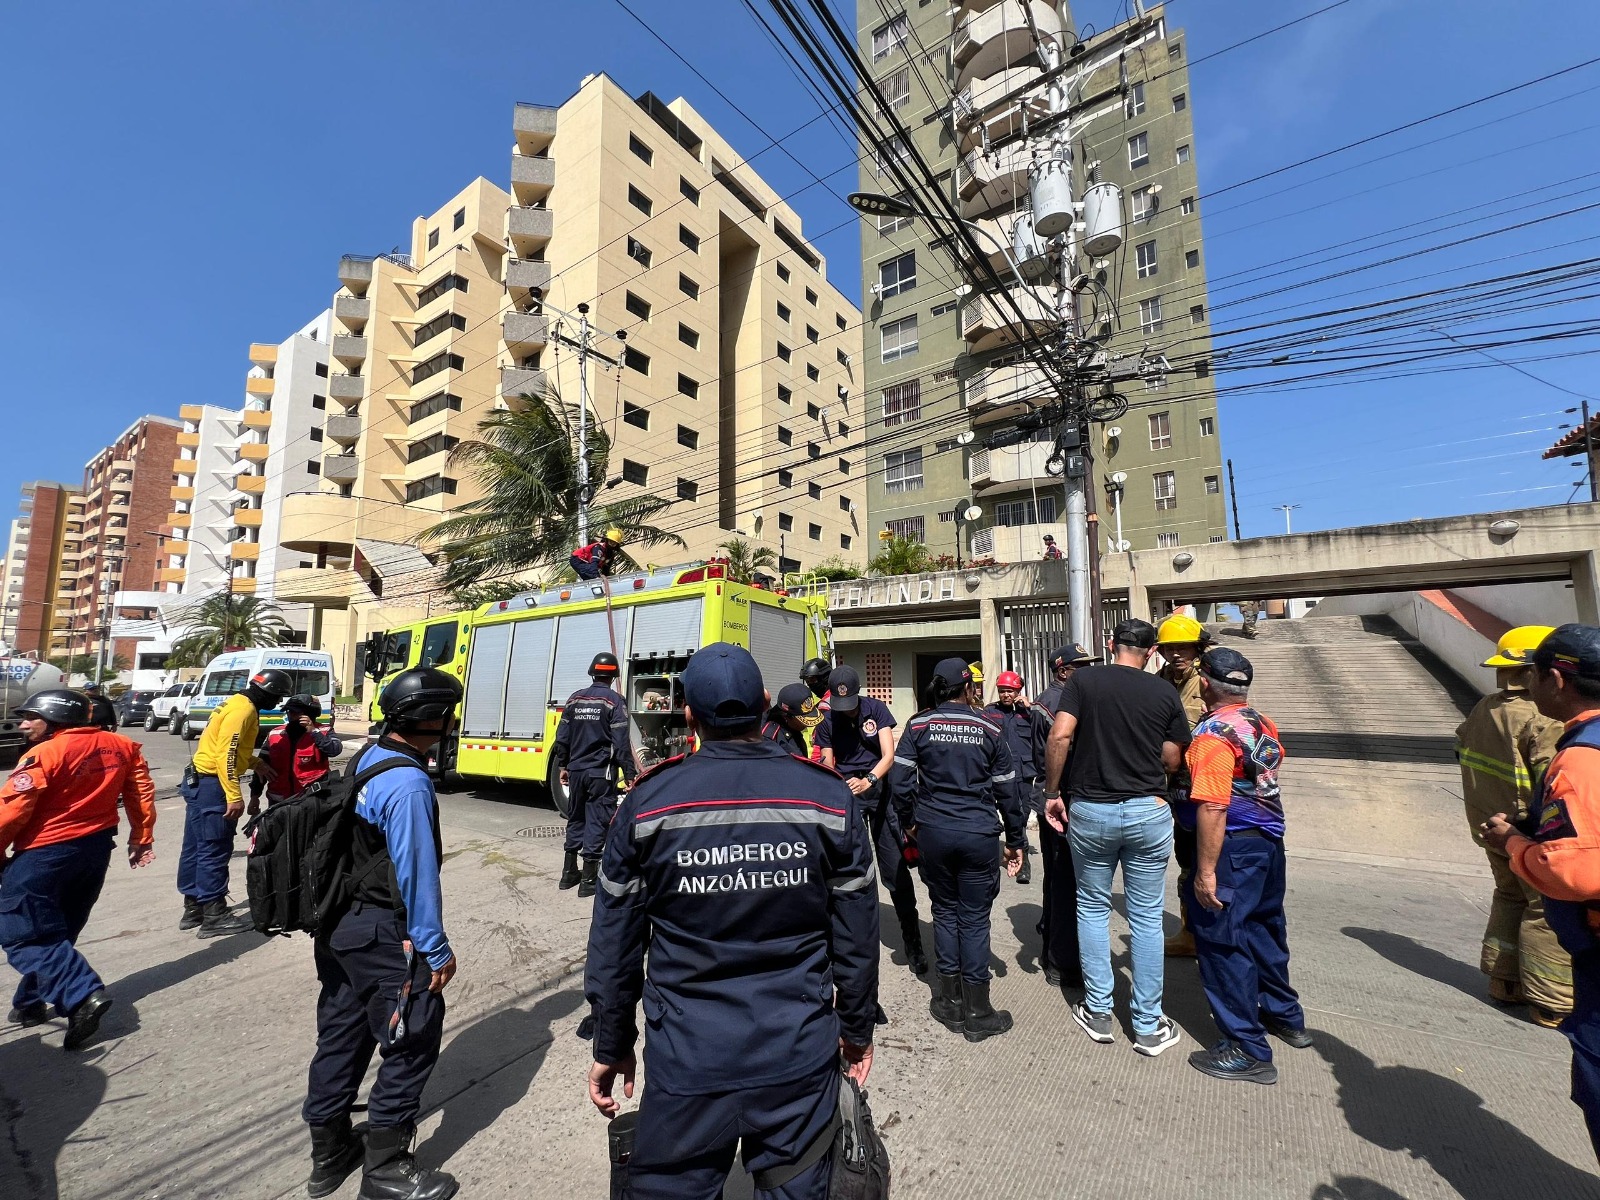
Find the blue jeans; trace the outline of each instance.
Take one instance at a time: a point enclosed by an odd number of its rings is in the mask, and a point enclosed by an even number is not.
[[[1113,987],[1109,926],[1113,878],[1118,864],[1122,867],[1126,910],[1131,932],[1132,995],[1131,1014],[1135,1034],[1153,1034],[1161,1017],[1164,979],[1163,930],[1164,876],[1173,841],[1173,814],[1164,799],[1152,795],[1110,804],[1074,798],[1070,804],[1068,829],[1078,885],[1078,925],[1086,1007],[1099,1014],[1111,1012]]]
[[[229,880],[229,868],[238,821],[226,819],[225,812],[227,805],[221,782],[214,776],[201,776],[194,790],[182,789],[187,806],[182,847],[177,871],[177,888],[184,896],[203,904],[226,898]]]
[[[7,867],[0,883],[0,942],[11,965],[22,977],[13,999],[14,1007],[23,1008],[42,1001],[53,1005],[60,1016],[68,1015],[103,983],[75,946],[103,886],[117,830],[109,828],[86,836],[17,852]]]

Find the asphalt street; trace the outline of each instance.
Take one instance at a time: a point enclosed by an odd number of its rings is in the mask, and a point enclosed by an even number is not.
[[[896,1197],[1236,1197],[1386,1200],[1393,1197],[1600,1198],[1593,1154],[1568,1091],[1566,1040],[1486,1001],[1476,961],[1491,883],[1448,788],[1412,789],[1400,805],[1360,775],[1291,760],[1284,777],[1289,815],[1291,973],[1304,998],[1316,1046],[1280,1052],[1277,1087],[1215,1082],[1190,1069],[1185,1054],[1215,1038],[1191,961],[1169,964],[1166,1004],[1185,1040],[1156,1060],[1133,1054],[1125,1021],[1113,1046],[1084,1039],[1036,966],[1039,887],[1005,882],[995,909],[995,1003],[1015,1014],[1015,1031],[974,1047],[928,1017],[928,987],[904,967],[894,920],[885,903],[882,1002],[890,1021],[880,1032],[870,1099],[893,1160]],[[243,935],[205,942],[176,929],[181,903],[173,885],[183,814],[175,788],[188,747],[163,733],[135,734],[147,743],[160,794],[156,865],[136,873],[117,860],[81,945],[117,1000],[97,1044],[75,1055],[61,1050],[62,1025],[0,1028],[0,1195],[4,1200],[300,1197],[309,1147],[298,1113],[314,1032],[315,982],[308,939]],[[589,904],[555,888],[561,857],[557,814],[507,790],[444,796],[446,920],[462,969],[450,989],[444,1055],[430,1085],[417,1154],[458,1174],[464,1197],[600,1197],[607,1194],[605,1124],[584,1098],[588,1044],[576,1038]],[[1116,921],[1120,1005],[1126,999],[1126,928]],[[234,862],[234,895],[243,899],[243,847]]]

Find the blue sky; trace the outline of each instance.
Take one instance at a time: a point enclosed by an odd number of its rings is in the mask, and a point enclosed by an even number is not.
[[[280,340],[329,302],[340,253],[384,251],[407,238],[411,217],[431,210],[477,173],[505,184],[513,101],[561,102],[589,70],[609,72],[631,90],[686,96],[745,154],[814,116],[817,109],[736,0],[633,0],[633,6],[738,104],[732,109],[609,0],[572,4],[474,3],[467,21],[445,6],[400,2],[29,6],[9,12],[0,154],[7,167],[0,216],[10,233],[11,286],[0,293],[0,341],[8,366],[1,396],[11,451],[0,468],[0,517],[11,514],[23,479],[79,479],[83,462],[142,412],[175,414],[180,403],[239,403],[248,342]],[[1331,159],[1245,186],[1229,186],[1341,144],[1581,61],[1600,38],[1600,7],[1542,10],[1537,31],[1508,28],[1512,6],[1486,1],[1351,0],[1335,10],[1194,67],[1191,87],[1215,329],[1222,333],[1316,311],[1600,253],[1600,221],[1589,211],[1421,256],[1414,251],[1593,201],[1600,65]],[[1566,500],[1574,468],[1538,461],[1575,398],[1468,353],[1437,362],[1485,368],[1419,377],[1223,393],[1224,452],[1235,461],[1245,536],[1282,529],[1278,504],[1294,504],[1297,530]],[[781,152],[766,151],[753,163],[818,232],[840,287],[859,294],[858,237],[845,206]],[[1187,30],[1190,61],[1319,7],[1324,0],[1172,0],[1168,19]],[[1591,340],[1496,350],[1551,383],[1600,396],[1586,356],[1537,363],[1533,357],[1589,351]],[[1413,342],[1475,341],[1493,329],[1597,316],[1594,301],[1495,319],[1445,320]],[[820,120],[784,143],[819,176],[839,170],[855,152]],[[1326,368],[1302,350],[1265,370],[1218,371],[1220,386],[1288,379]],[[1402,253],[1398,262],[1267,297],[1259,293]],[[1111,24],[1126,3],[1088,0],[1074,7],[1079,23]],[[1373,234],[1372,243],[1308,253]],[[1427,219],[1403,235],[1375,235]]]

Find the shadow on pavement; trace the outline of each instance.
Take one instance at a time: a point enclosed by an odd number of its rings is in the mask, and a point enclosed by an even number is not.
[[[526,1095],[554,1040],[553,1024],[574,1013],[584,1002],[580,989],[570,988],[546,996],[528,1010],[513,1008],[498,1010],[454,1037],[439,1060],[442,1069],[461,1062],[469,1074],[442,1103],[443,1118],[438,1128],[416,1152],[429,1165],[443,1164]]]
[[[179,958],[149,966],[120,979],[107,981],[107,989],[120,1007],[133,1005],[144,998],[187,981],[225,964],[235,961],[247,953],[268,943],[268,938],[252,930],[246,932],[205,941],[195,940],[196,950]],[[117,1011],[115,1007],[106,1020],[112,1021]]]
[[[1014,935],[1020,943],[1015,961],[1020,969],[1029,974],[1041,973],[1042,936],[1038,929],[1042,914],[1042,906],[1036,903],[1025,902],[1010,906],[1006,911],[1011,922]]]
[[[0,1194],[15,1200],[58,1200],[57,1160],[63,1147],[102,1102],[107,1088],[107,1077],[95,1063],[95,1048],[81,1055],[61,1051],[59,1035],[51,1038],[27,1037],[0,1045],[0,1152]]]
[[[1372,1180],[1362,1177],[1342,1177],[1336,1177],[1332,1184],[1319,1184],[1312,1193],[1311,1200],[1408,1200],[1402,1194]]]
[[[1407,1066],[1380,1067],[1356,1049],[1324,1031],[1318,1031],[1315,1049],[1331,1065],[1339,1090],[1339,1102],[1351,1132],[1385,1150],[1405,1152],[1424,1161],[1464,1200],[1500,1200],[1514,1196],[1536,1196],[1549,1200],[1600,1196],[1600,1179],[1552,1155],[1534,1139],[1485,1108],[1482,1098],[1463,1085],[1426,1070]],[[1345,1192],[1347,1197],[1386,1197],[1395,1194],[1386,1190]],[[1575,1109],[1570,1118],[1552,1113],[1554,1120],[1577,1120]]]
[[[1390,962],[1416,974],[1454,988],[1479,1001],[1487,1001],[1487,977],[1470,964],[1462,962],[1405,936],[1386,931],[1359,927],[1343,927],[1341,933],[1364,944]]]

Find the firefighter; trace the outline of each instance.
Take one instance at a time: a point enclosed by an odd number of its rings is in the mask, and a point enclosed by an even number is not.
[[[1178,690],[1185,714],[1192,728],[1205,713],[1198,659],[1209,640],[1201,624],[1193,618],[1175,613],[1163,621],[1157,630],[1157,647],[1165,662],[1159,674]],[[1187,909],[1188,882],[1194,867],[1196,848],[1194,831],[1177,826],[1174,830],[1174,854],[1179,867],[1178,889],[1180,913],[1180,930],[1163,945],[1167,957],[1195,957],[1196,950]],[[1169,800],[1175,807],[1186,803],[1188,779],[1186,766],[1171,782]]]
[[[230,697],[212,711],[180,788],[187,805],[183,845],[178,866],[177,885],[185,900],[179,929],[199,928],[197,937],[207,938],[243,932],[253,928],[248,918],[229,915],[227,900],[229,865],[238,820],[245,808],[240,784],[245,773],[253,768],[271,776],[272,767],[255,756],[260,711],[276,707],[293,689],[292,677],[282,670],[265,669],[252,676],[243,690]]]
[[[983,695],[984,675],[981,661],[975,660],[967,665],[971,676],[971,683],[968,689],[967,702],[973,707],[981,711],[984,706]]]
[[[0,944],[20,978],[10,1020],[25,1027],[45,1023],[52,1008],[69,1022],[63,1048],[73,1051],[92,1039],[111,1001],[100,978],[75,946],[101,891],[117,833],[119,800],[129,815],[128,866],[136,869],[153,863],[154,786],[138,743],[92,726],[92,700],[81,692],[62,688],[38,691],[17,709],[29,747],[0,791],[0,850],[15,849],[0,881]]]
[[[1016,768],[1015,786],[1024,818],[1030,813],[1042,819],[1043,805],[1041,785],[1045,745],[1052,723],[1052,717],[1028,702],[1024,694],[1024,680],[1018,672],[1006,671],[996,676],[997,700],[983,710],[985,716],[1002,730]],[[1031,883],[1028,847],[1024,844],[1022,864],[1015,877],[1018,884]]]
[[[1529,694],[1533,654],[1552,627],[1526,626],[1508,630],[1484,665],[1495,669],[1498,690],[1481,699],[1457,731],[1457,756],[1462,775],[1465,809],[1471,835],[1485,849],[1495,884],[1481,950],[1480,968],[1489,978],[1489,997],[1502,1004],[1527,1004],[1534,1022],[1552,1028],[1572,1009],[1572,962],[1545,920],[1543,899],[1533,887],[1517,878],[1506,854],[1486,843],[1479,827],[1496,813],[1507,813],[1515,823],[1527,820],[1535,788],[1554,755],[1562,729],[1560,723],[1542,715]]]
[[[1048,663],[1051,670],[1051,685],[1034,697],[1033,703],[1044,710],[1052,720],[1059,708],[1063,690],[1075,671],[1081,667],[1091,665],[1095,660],[1084,647],[1076,643],[1069,643],[1052,651]]]
[[[1255,600],[1248,600],[1240,603],[1241,623],[1241,634],[1244,638],[1253,640],[1259,636],[1256,627],[1263,606],[1262,602]]]
[[[822,719],[820,701],[804,682],[786,684],[766,713],[761,730],[763,736],[777,743],[789,753],[799,757],[807,757],[806,736]]]
[[[606,835],[616,805],[618,769],[630,788],[638,772],[631,745],[627,704],[612,686],[619,676],[619,660],[608,651],[595,654],[589,669],[591,685],[573,693],[562,711],[551,753],[570,801],[563,869],[558,885],[563,891],[577,885],[580,898],[593,896]],[[581,852],[581,874],[577,864]]]
[[[816,656],[805,663],[799,677],[820,701],[825,701],[829,695],[828,685],[832,667],[826,659]]]
[[[569,563],[580,580],[592,580],[611,575],[624,538],[623,531],[614,527],[608,529],[603,538],[578,547],[569,558]]]
[[[321,706],[317,697],[301,694],[284,701],[285,721],[283,727],[269,735],[264,746],[273,777],[270,784],[264,772],[253,772],[250,786],[251,796],[246,815],[255,816],[260,812],[260,797],[263,789],[267,792],[269,804],[290,798],[301,793],[312,784],[328,777],[331,761],[342,753],[342,742],[331,729],[325,732],[320,729]]]

